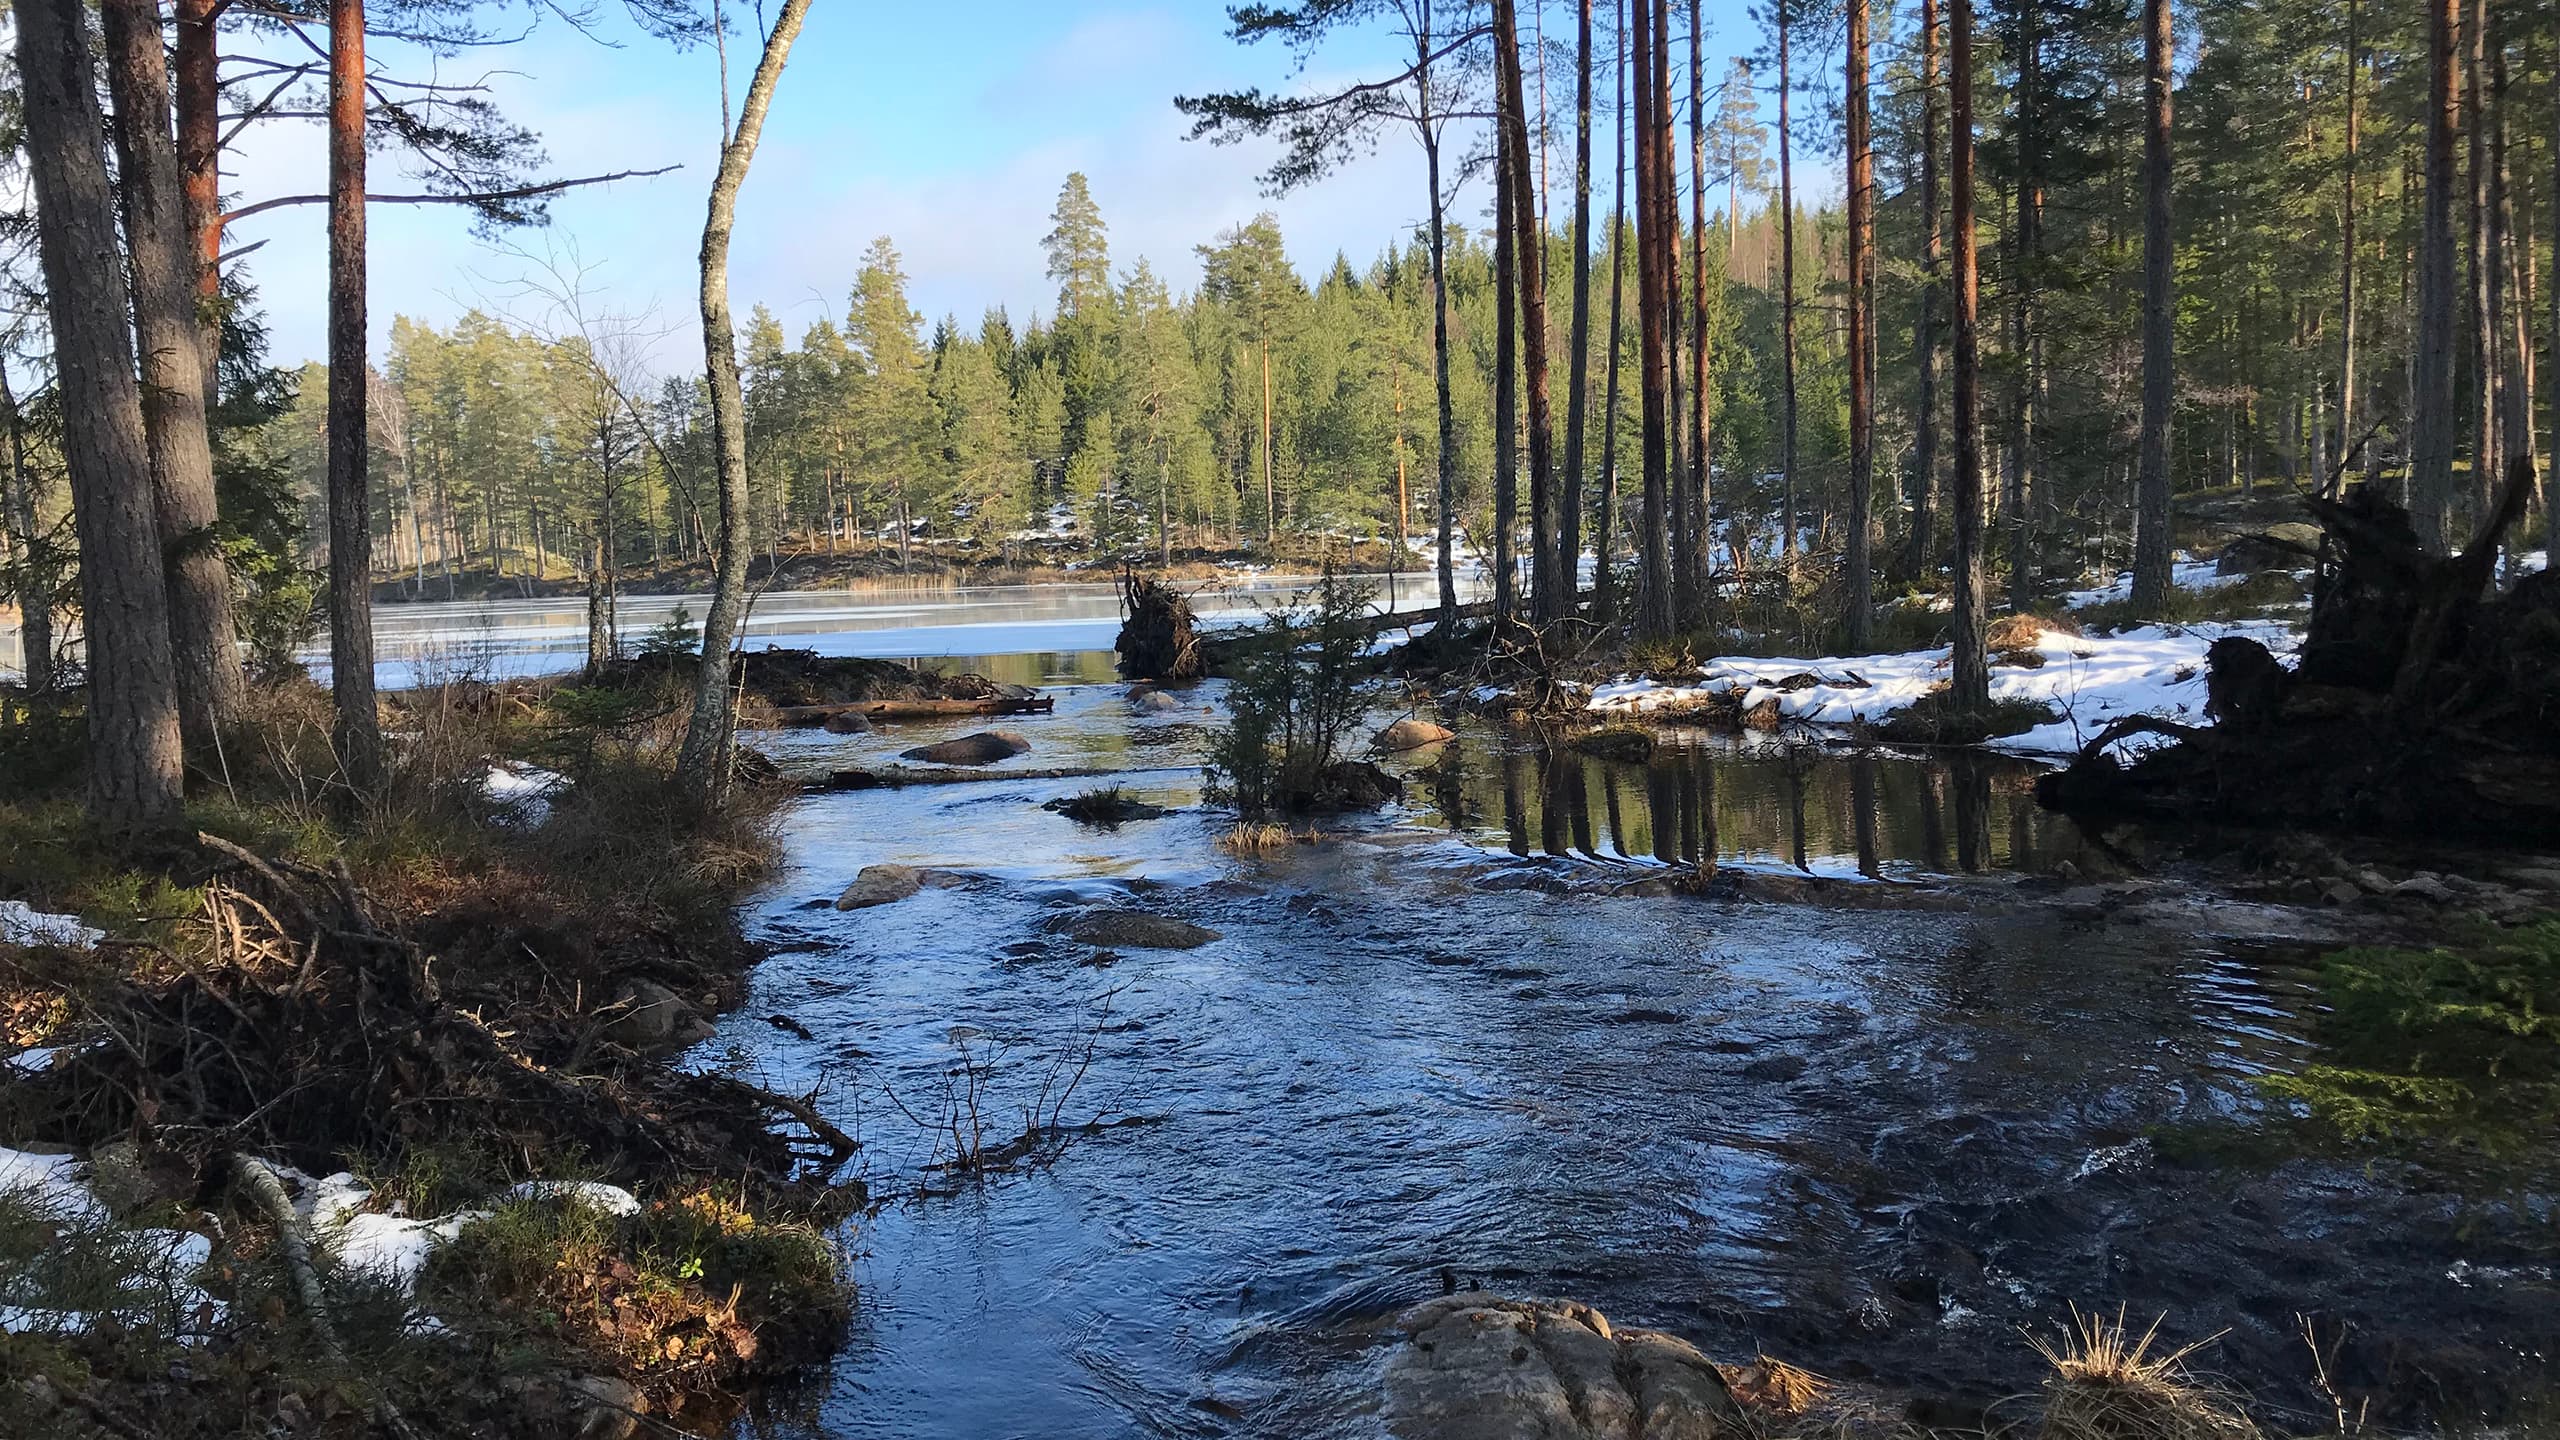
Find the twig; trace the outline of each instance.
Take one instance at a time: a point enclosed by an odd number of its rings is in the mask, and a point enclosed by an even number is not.
[[[322,1286],[312,1259],[309,1236],[275,1172],[262,1161],[235,1153],[232,1158],[233,1173],[277,1231],[279,1246],[297,1288],[307,1320],[329,1357],[343,1367],[349,1359],[331,1318]],[[376,1423],[402,1440],[417,1440],[417,1435],[388,1396],[375,1395],[370,1408]]]

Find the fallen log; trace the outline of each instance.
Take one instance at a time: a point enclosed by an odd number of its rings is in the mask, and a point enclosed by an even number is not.
[[[931,719],[964,716],[996,716],[1053,713],[1055,697],[1040,696],[1020,697],[1000,695],[981,699],[885,699],[778,707],[774,710],[775,723],[783,728],[816,728],[837,715],[857,715],[869,720]]]
[[[832,771],[823,779],[809,783],[806,788],[817,791],[847,791],[899,788],[910,786],[1113,777],[1154,773],[1196,772],[1196,766],[1118,767],[1055,767],[1031,769],[1002,770],[936,766],[889,766],[876,769],[849,768]]]

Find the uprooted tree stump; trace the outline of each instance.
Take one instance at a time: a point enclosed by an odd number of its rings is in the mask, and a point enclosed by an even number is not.
[[[2040,781],[2039,800],[2076,818],[2140,817],[2453,838],[2518,845],[2560,844],[2560,580],[2545,570],[2495,594],[2492,585],[2501,538],[2520,519],[2533,477],[2530,465],[2511,468],[2496,507],[2458,556],[2432,556],[2417,541],[2408,513],[2368,486],[2337,500],[2305,500],[2328,544],[2297,666],[2288,670],[2257,642],[2235,637],[2216,641],[2208,653],[2208,729],[2142,716],[2118,721],[2084,748],[2071,766]],[[2112,755],[2116,742],[2147,732],[2173,741],[2126,764]]]
[[[1124,679],[1165,682],[1195,681],[1207,673],[1206,663],[1193,630],[1194,618],[1186,597],[1163,580],[1126,572],[1122,580],[1124,623],[1115,642],[1119,672]]]

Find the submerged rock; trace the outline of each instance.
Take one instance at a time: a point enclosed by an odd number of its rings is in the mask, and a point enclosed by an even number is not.
[[[1140,714],[1164,714],[1180,712],[1186,708],[1179,698],[1165,691],[1153,689],[1140,689],[1132,691],[1128,698],[1133,709]]]
[[[1717,1440],[1749,1434],[1743,1415],[1713,1364],[1688,1343],[1659,1332],[1615,1329],[1601,1313],[1586,1305],[1461,1295],[1425,1302],[1399,1319],[1407,1340],[1387,1361],[1384,1412],[1396,1440],[1599,1440],[1640,1435],[1649,1440]]]
[[[822,724],[823,731],[830,734],[843,735],[869,733],[875,728],[868,719],[856,712],[841,711],[828,716]]]
[[[914,748],[901,752],[901,758],[940,765],[985,765],[1028,752],[1032,747],[1028,739],[1014,731],[984,731],[938,743]]]
[[[864,868],[833,903],[837,911],[851,911],[902,900],[919,892],[923,884],[922,873],[912,867],[894,864],[876,864]]]
[[[1113,909],[1088,912],[1063,918],[1055,927],[1076,942],[1105,949],[1193,949],[1223,937],[1219,932],[1175,918],[1137,910]]]
[[[1455,733],[1446,727],[1414,717],[1407,717],[1396,721],[1378,732],[1374,740],[1375,749],[1390,752],[1401,752],[1448,741]]]

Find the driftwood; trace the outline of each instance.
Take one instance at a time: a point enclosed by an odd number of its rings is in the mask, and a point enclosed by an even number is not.
[[[2418,544],[2408,513],[2368,486],[2336,499],[2308,495],[2303,502],[2324,531],[2327,557],[2298,664],[2288,671],[2254,640],[2223,638],[2209,652],[2209,730],[2150,720],[2120,722],[2086,746],[2070,767],[2041,781],[2038,796],[2051,807],[2089,818],[2132,816],[2448,838],[2539,847],[2560,841],[2560,580],[2546,570],[2497,593],[2493,585],[2502,538],[2521,518],[2534,476],[2520,461],[2459,555],[2435,556]],[[2143,730],[2175,741],[2126,765],[2110,755],[2115,742]]]
[[[1137,774],[1173,772],[1196,773],[1197,766],[1129,767],[1056,767],[1007,770],[933,766],[890,766],[875,770],[854,768],[836,770],[807,788],[823,791],[845,791],[900,788],[909,786],[1112,777]]]

